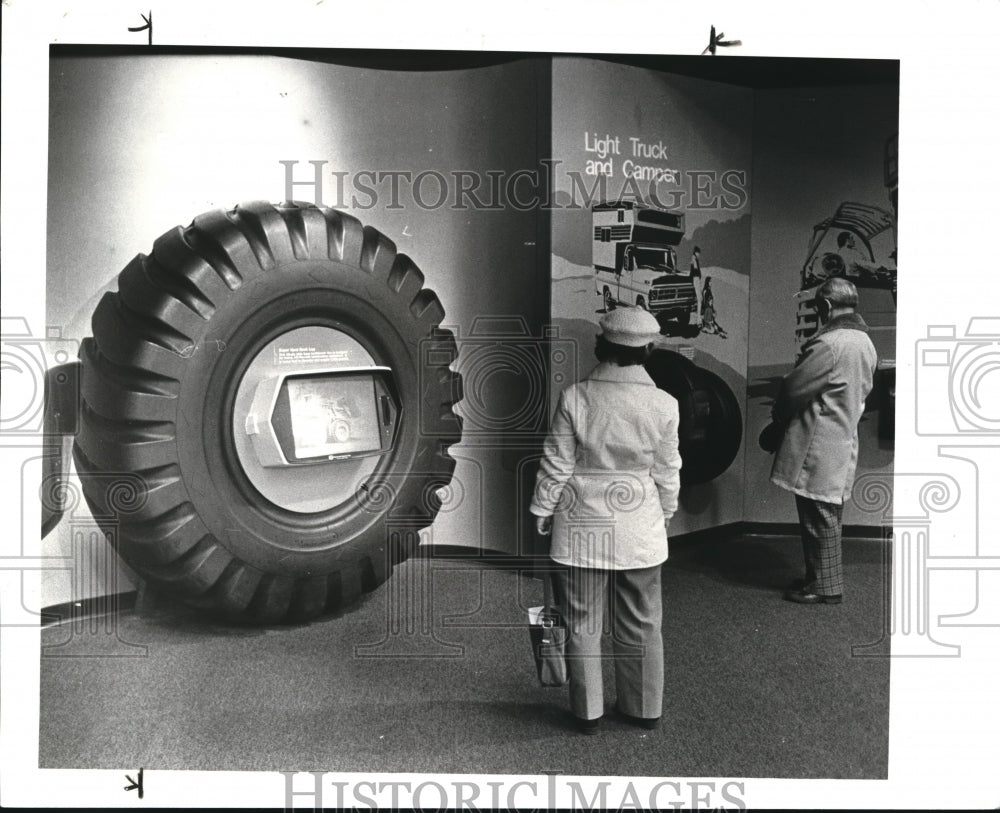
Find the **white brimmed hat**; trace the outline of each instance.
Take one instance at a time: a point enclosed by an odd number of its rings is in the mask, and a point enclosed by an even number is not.
[[[600,324],[603,337],[609,342],[630,347],[639,347],[655,341],[660,336],[660,327],[654,316],[644,309],[636,307],[620,307],[601,317]]]

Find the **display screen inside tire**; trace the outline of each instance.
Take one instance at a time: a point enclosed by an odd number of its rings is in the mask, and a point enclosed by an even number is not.
[[[384,581],[418,543],[418,533],[435,519],[456,463],[447,450],[461,438],[461,423],[451,407],[461,398],[461,377],[450,368],[457,355],[454,336],[440,327],[445,311],[418,268],[384,235],[341,212],[307,204],[254,202],[198,216],[188,228],[175,227],[156,240],[150,255],[139,255],[119,274],[117,291],[104,296],[92,316],[92,333],[81,346],[81,420],[73,454],[88,505],[126,563],[149,584],[187,603],[234,620],[260,624],[302,621],[342,609]],[[123,499],[114,487],[123,473],[141,485]]]

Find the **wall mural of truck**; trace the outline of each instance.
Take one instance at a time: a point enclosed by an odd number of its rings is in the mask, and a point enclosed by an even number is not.
[[[648,310],[661,321],[673,320],[682,325],[689,324],[697,309],[697,297],[691,275],[679,271],[675,248],[685,235],[685,217],[683,213],[664,210],[633,200],[621,200],[613,202],[602,202],[592,206],[593,222],[593,257],[595,290],[603,299],[605,313],[619,304],[642,307]]]
[[[621,305],[643,307],[657,317],[664,335],[698,335],[698,297],[690,270],[680,271],[676,250],[685,235],[685,213],[650,206],[638,200],[623,199],[592,205],[594,286],[596,293],[602,297],[605,313]],[[708,483],[726,472],[736,459],[742,444],[743,420],[740,401],[722,376],[694,362],[692,346],[685,351],[666,341],[657,345],[645,366],[655,385],[677,399],[680,418],[678,433],[682,460],[681,483],[686,486]]]

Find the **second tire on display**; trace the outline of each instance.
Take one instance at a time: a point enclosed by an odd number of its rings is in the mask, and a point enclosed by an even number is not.
[[[682,458],[681,481],[684,486],[705,483],[720,475],[729,468],[739,452],[743,433],[743,421],[739,403],[731,389],[721,377],[673,351],[657,348],[645,366],[656,386],[677,398],[680,416],[679,435],[679,450]]]
[[[340,212],[307,204],[255,202],[197,217],[188,228],[175,227],[156,240],[150,255],[139,255],[119,274],[118,291],[104,295],[92,318],[93,335],[81,347],[81,422],[73,453],[87,503],[125,562],[153,586],[225,617],[259,624],[303,620],[345,607],[382,582],[416,545],[419,531],[434,520],[456,464],[447,449],[461,438],[461,425],[451,406],[461,398],[461,378],[450,368],[457,354],[453,335],[439,328],[445,312],[418,268],[383,235]],[[121,505],[121,476],[138,485]]]

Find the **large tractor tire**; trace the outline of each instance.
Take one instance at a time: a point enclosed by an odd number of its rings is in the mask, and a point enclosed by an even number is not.
[[[673,351],[660,349],[654,351],[646,365],[646,369],[658,387],[676,398],[679,409],[679,451],[683,460],[680,475],[683,486],[709,482],[727,470],[739,453],[743,432],[743,420],[738,400],[731,389],[721,377]]]
[[[138,255],[119,275],[117,292],[107,293],[94,311],[91,338],[81,348],[81,422],[73,453],[86,500],[126,563],[153,586],[188,603],[231,619],[258,624],[302,621],[344,608],[384,581],[417,544],[419,530],[432,523],[442,504],[438,490],[450,482],[455,464],[447,449],[461,438],[461,425],[451,406],[461,398],[461,377],[449,368],[457,354],[453,334],[439,328],[445,312],[417,266],[385,236],[344,213],[307,204],[254,202],[198,216],[188,228],[175,227],[155,241],[151,255]],[[241,444],[245,404],[237,399],[250,370],[273,355],[281,336],[335,336],[389,374],[398,416],[391,448],[356,461],[326,460],[288,470],[256,469]],[[111,491],[118,473],[142,484],[125,502]],[[271,488],[268,477],[286,478],[278,492]]]

